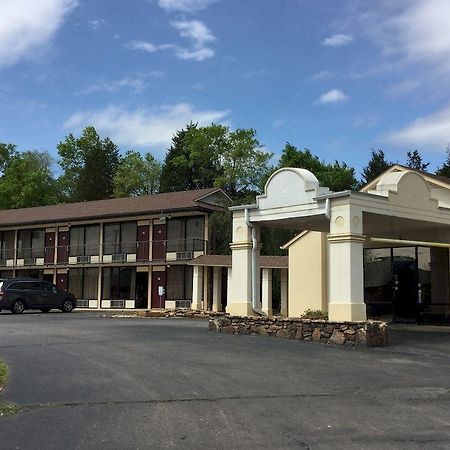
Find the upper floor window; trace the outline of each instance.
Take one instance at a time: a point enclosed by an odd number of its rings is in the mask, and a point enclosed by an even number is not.
[[[14,255],[14,247],[15,231],[2,231],[0,234],[0,259],[13,259]]]
[[[70,228],[70,256],[91,256],[99,254],[99,241],[100,229],[99,225],[87,225],[85,226],[74,226]]]
[[[103,238],[104,248],[104,254],[134,253],[136,253],[137,230],[137,226],[136,222],[123,222],[119,223],[104,224],[104,234]]]
[[[35,258],[44,257],[45,251],[45,229],[28,229],[26,230],[19,230],[18,235],[18,240],[17,244],[18,250],[18,258]]]
[[[177,218],[168,220],[167,225],[167,252],[203,250],[204,244],[204,216],[195,216],[193,217]]]

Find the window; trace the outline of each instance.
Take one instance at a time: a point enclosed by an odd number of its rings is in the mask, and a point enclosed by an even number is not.
[[[18,258],[33,258],[44,257],[45,252],[44,248],[45,236],[45,230],[41,229],[35,229],[31,230],[20,230],[18,234]]]
[[[104,224],[104,236],[103,240],[104,244],[104,254],[134,253],[136,252],[137,227],[136,222],[122,222],[124,223]]]
[[[99,234],[100,230],[99,225],[91,225],[87,226],[77,226],[71,227],[70,232],[70,256],[90,256],[99,254]]]
[[[0,250],[1,252],[0,259],[13,259],[14,255],[14,243],[15,235],[14,231],[2,231],[4,232],[0,232],[1,246]]]
[[[73,293],[77,299],[88,300],[96,300],[98,296],[98,268],[86,268],[82,269],[81,268],[77,269],[70,269],[69,272],[68,283],[68,287],[69,291]]]
[[[168,221],[167,230],[167,251],[170,252],[195,251],[202,251],[204,247],[204,216],[196,216],[194,217],[171,219]]]
[[[117,300],[135,299],[136,283],[136,269],[132,267],[115,267],[111,268],[103,268],[103,286],[102,299]]]
[[[180,266],[171,266],[167,268],[167,285],[166,300],[192,300],[193,266]]]

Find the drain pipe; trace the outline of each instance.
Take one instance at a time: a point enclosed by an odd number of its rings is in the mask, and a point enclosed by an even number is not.
[[[258,243],[257,242],[256,227],[250,222],[249,215],[249,209],[245,207],[245,217],[246,225],[251,229],[252,235],[252,246],[251,269],[251,289],[252,309],[256,314],[267,316],[264,312],[257,307],[257,298],[256,294],[257,290],[257,283],[256,285],[257,277],[257,266],[256,262],[257,256],[256,252]]]

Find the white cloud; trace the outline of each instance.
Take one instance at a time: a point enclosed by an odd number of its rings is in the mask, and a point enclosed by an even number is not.
[[[339,47],[344,46],[349,44],[353,41],[353,37],[351,35],[345,34],[336,34],[334,35],[329,37],[323,40],[321,44],[324,46],[337,47]]]
[[[430,150],[442,151],[450,142],[450,106],[439,111],[427,116],[418,118],[404,128],[392,133],[384,139],[387,142],[401,146],[425,147]]]
[[[184,37],[191,40],[195,46],[200,47],[209,42],[215,41],[216,39],[206,25],[200,21],[196,20],[190,21],[175,21],[171,23],[173,27],[180,31],[180,36]]]
[[[333,89],[329,91],[328,91],[320,96],[319,98],[316,102],[316,104],[331,104],[343,102],[349,99],[349,98],[345,93],[338,89]]]
[[[135,50],[142,50],[150,53],[154,53],[160,49],[159,47],[149,42],[136,40],[137,41],[132,41],[128,46],[130,49]]]
[[[185,103],[180,103],[175,105],[161,108],[155,111],[146,109],[140,109],[131,111],[115,106],[110,106],[104,109],[93,111],[81,111],[74,114],[64,123],[64,127],[72,132],[80,132],[85,126],[92,125],[102,134],[108,136],[120,145],[143,147],[150,147],[160,151],[160,157],[170,143],[174,132],[185,127],[188,122],[196,122],[200,125],[207,125],[213,122],[221,122],[229,115],[229,111],[211,110],[197,110],[192,105]]]
[[[371,3],[376,7],[367,8],[364,2],[364,8],[355,16],[361,33],[365,33],[370,40],[382,49],[382,57],[396,67],[404,68],[411,65],[415,72],[430,78],[440,77],[448,81],[450,73],[450,22],[450,2],[439,0],[428,0],[388,1],[384,0]]]
[[[24,58],[34,55],[36,51],[40,49],[51,41],[62,24],[65,17],[78,5],[78,0],[1,0],[0,7],[0,66],[5,66],[13,64]]]
[[[314,81],[318,81],[330,79],[335,77],[335,74],[332,72],[328,70],[322,70],[312,75],[309,79],[309,80]]]
[[[181,37],[188,39],[192,43],[189,48],[172,43],[157,45],[144,41],[133,41],[127,45],[129,49],[136,50],[142,50],[151,53],[164,50],[173,50],[177,59],[200,61],[213,57],[215,54],[214,50],[206,45],[213,42],[217,39],[206,26],[205,24],[196,20],[191,21],[175,21],[170,24],[179,32]]]
[[[217,39],[206,26],[205,24],[197,20],[193,20],[191,21],[176,21],[172,22],[172,26],[180,32],[180,36],[185,38],[191,41],[192,48],[186,48],[178,46],[174,46],[176,56],[180,59],[191,59],[197,61],[201,61],[213,57],[215,53],[214,50],[205,45],[213,42]]]
[[[194,12],[203,9],[207,7],[216,0],[158,0],[158,5],[162,8],[168,11],[190,12]]]
[[[93,29],[94,30],[96,30],[103,26],[103,25],[107,25],[108,23],[105,19],[101,18],[100,19],[96,19],[90,20],[88,22],[89,27]]]
[[[109,81],[101,81],[94,83],[83,89],[80,93],[84,95],[90,94],[96,92],[104,91],[112,93],[117,92],[122,89],[128,88],[134,92],[141,92],[145,89],[146,85],[146,80],[149,78],[161,78],[165,76],[165,73],[160,71],[152,71],[142,75],[125,77],[121,79]]]

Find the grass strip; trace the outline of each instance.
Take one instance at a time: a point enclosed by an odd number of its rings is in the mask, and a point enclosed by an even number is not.
[[[21,412],[23,410],[19,406],[8,402],[4,402],[1,398],[1,394],[8,381],[8,369],[6,364],[0,359],[0,417],[7,416]]]

